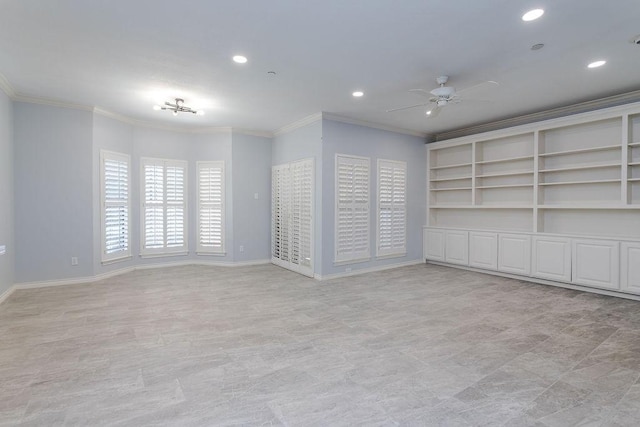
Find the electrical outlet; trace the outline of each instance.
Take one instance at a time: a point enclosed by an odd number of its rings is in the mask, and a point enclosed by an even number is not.
[[[0,245],[0,255],[2,255],[6,254],[6,245]]]
[[[242,253],[244,252],[244,247],[245,246],[241,245],[239,247],[239,252]]]
[[[258,193],[254,193],[254,199],[257,199],[255,200],[259,199],[259,194]]]
[[[71,260],[71,265],[73,266],[77,266],[78,264],[78,258],[76,257],[72,257]]]

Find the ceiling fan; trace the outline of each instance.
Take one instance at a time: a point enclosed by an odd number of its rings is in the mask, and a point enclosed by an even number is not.
[[[464,100],[460,95],[464,92],[477,89],[486,86],[496,86],[499,84],[494,81],[488,81],[457,91],[451,86],[446,86],[449,76],[439,76],[436,80],[439,86],[433,90],[429,91],[422,89],[413,89],[408,91],[429,98],[426,102],[418,104],[387,110],[387,112],[394,112],[419,107],[428,107],[426,113],[427,117],[434,117],[438,115],[441,109],[450,104],[457,104]]]

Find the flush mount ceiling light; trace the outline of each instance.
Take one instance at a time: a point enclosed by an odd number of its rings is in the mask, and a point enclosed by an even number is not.
[[[527,12],[522,16],[522,20],[525,21],[531,21],[535,20],[539,18],[544,14],[544,10],[542,9],[534,9]]]
[[[164,103],[164,106],[154,105],[153,109],[158,111],[161,110],[167,110],[172,111],[173,116],[177,116],[179,112],[190,113],[200,115],[204,115],[204,111],[200,110],[195,110],[191,108],[184,105],[184,100],[180,98],[175,98],[175,103],[167,102]]]
[[[246,57],[241,55],[236,55],[232,58],[234,62],[242,64],[246,63],[248,61]]]
[[[364,94],[364,92],[360,91],[354,91],[352,94],[353,97],[362,97]]]
[[[588,68],[597,68],[602,66],[606,64],[606,61],[604,60],[598,60],[593,62],[592,62],[587,65]]]

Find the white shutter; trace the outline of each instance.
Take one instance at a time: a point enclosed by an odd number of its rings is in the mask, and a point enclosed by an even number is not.
[[[128,155],[103,151],[101,153],[101,181],[102,207],[101,211],[102,227],[102,262],[112,261],[130,256],[130,248],[129,215],[130,203],[129,180],[130,160]]]
[[[197,253],[203,253],[224,254],[224,210],[225,208],[224,161],[214,161],[210,162],[197,162],[198,188],[198,242]]]
[[[272,167],[272,243],[271,251],[273,263],[300,273],[313,277],[313,180],[314,176],[313,159],[306,159],[287,164]]]
[[[377,223],[377,250],[376,255],[380,257],[389,256],[404,256],[406,252],[406,184],[407,166],[405,162],[378,159],[378,200]]]
[[[141,163],[141,181],[143,195],[141,212],[142,234],[141,255],[157,255],[186,252],[186,162],[169,160],[142,158]]]
[[[340,155],[336,155],[336,180],[335,263],[362,261],[370,258],[370,210],[369,179],[370,159]]]

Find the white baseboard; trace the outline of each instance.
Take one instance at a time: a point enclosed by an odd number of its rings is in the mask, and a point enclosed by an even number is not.
[[[11,296],[16,289],[17,289],[15,285],[13,285],[3,293],[0,296],[0,304],[1,304]]]
[[[410,261],[379,266],[372,267],[363,269],[354,270],[347,272],[343,272],[330,274],[326,275],[314,274],[314,278],[321,281],[352,276],[368,273],[381,271],[403,267],[415,265],[425,263],[420,259]]]
[[[640,295],[629,294],[622,292],[578,285],[541,279],[529,276],[523,276],[495,271],[480,269],[459,265],[454,265],[430,260],[426,262],[430,264],[453,268],[481,273],[490,275],[503,277],[523,281],[550,286],[561,287],[563,288],[611,296],[640,301]]]
[[[257,260],[237,262],[211,261],[186,260],[184,261],[171,262],[156,264],[145,264],[123,268],[107,272],[92,276],[54,280],[31,282],[16,283],[10,289],[0,296],[0,303],[10,296],[10,294],[19,289],[31,289],[47,287],[72,285],[77,284],[85,284],[92,283],[123,274],[138,270],[142,270],[174,267],[195,265],[227,267],[245,267],[249,266],[269,264],[271,260]]]

